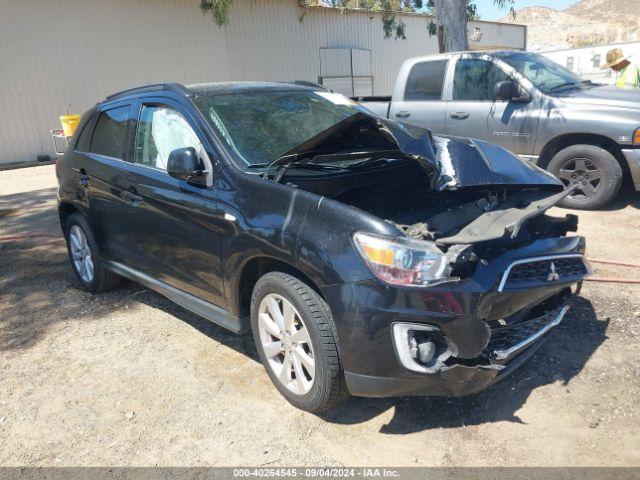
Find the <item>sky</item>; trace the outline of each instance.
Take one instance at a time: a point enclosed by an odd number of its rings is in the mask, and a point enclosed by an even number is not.
[[[500,9],[494,5],[493,0],[477,0],[476,3],[481,19],[486,20],[496,20],[506,15],[510,11],[507,9]],[[515,0],[515,8],[516,10],[530,6],[544,6],[556,9],[563,9],[578,1],[576,0]]]

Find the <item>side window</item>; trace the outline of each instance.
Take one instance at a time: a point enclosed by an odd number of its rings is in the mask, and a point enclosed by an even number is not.
[[[93,115],[85,121],[82,125],[82,129],[79,133],[79,135],[75,145],[75,149],[81,152],[88,152],[90,147],[91,135],[93,129],[92,127],[94,123],[95,115]]]
[[[122,158],[123,147],[125,140],[126,128],[129,109],[129,106],[124,106],[111,109],[100,113],[91,139],[90,152],[115,158]]]
[[[511,80],[509,76],[494,64],[489,61],[478,59],[461,59],[457,62],[454,77],[452,99],[455,101],[493,101],[494,97],[494,88],[497,82]]]
[[[143,106],[140,114],[136,136],[134,162],[151,167],[166,170],[169,154],[175,149],[187,147],[194,147],[199,153],[201,145],[197,136],[181,113],[171,107],[163,106]]]
[[[441,100],[443,84],[448,60],[433,61],[420,63],[413,66],[411,71],[408,77],[405,89],[404,100]]]

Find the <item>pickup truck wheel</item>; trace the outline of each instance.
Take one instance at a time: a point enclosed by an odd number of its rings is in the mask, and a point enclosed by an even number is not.
[[[98,253],[98,248],[90,228],[84,217],[78,213],[74,213],[68,219],[65,225],[65,233],[69,258],[76,277],[85,289],[93,293],[98,293],[112,288],[121,282],[121,277],[103,267],[102,261]]]
[[[293,405],[309,412],[320,413],[334,408],[346,398],[347,392],[339,353],[335,327],[329,307],[319,295],[305,283],[290,275],[279,272],[271,272],[260,278],[254,288],[251,301],[251,319],[253,335],[260,358],[272,381],[281,394]]]
[[[597,209],[603,207],[613,199],[620,190],[622,183],[622,170],[620,165],[612,154],[602,148],[592,145],[573,145],[562,150],[553,157],[546,168],[562,181],[567,188],[577,184],[577,190],[562,201],[559,205],[566,208],[583,209]]]

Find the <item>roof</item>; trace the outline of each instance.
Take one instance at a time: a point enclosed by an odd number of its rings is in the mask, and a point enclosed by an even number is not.
[[[171,92],[186,97],[197,95],[202,95],[244,93],[248,93],[260,91],[313,91],[321,89],[325,89],[325,87],[310,82],[302,81],[293,81],[291,82],[218,82],[195,84],[185,86],[177,83],[163,83],[144,85],[118,92],[108,96],[104,101],[111,101],[118,100],[145,93],[158,92]]]
[[[186,86],[187,90],[196,95],[201,95],[245,93],[250,93],[258,91],[303,91],[323,89],[326,88],[319,85],[315,85],[309,82],[258,82],[242,81],[240,82],[220,82],[196,84]]]

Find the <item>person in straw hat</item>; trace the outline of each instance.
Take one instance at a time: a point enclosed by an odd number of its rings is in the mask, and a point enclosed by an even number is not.
[[[628,60],[630,56],[625,56],[620,48],[616,48],[607,52],[606,57],[606,62],[602,67],[602,69],[606,69],[610,68],[618,73],[615,86],[622,88],[640,88],[640,69],[637,65],[633,64]]]

